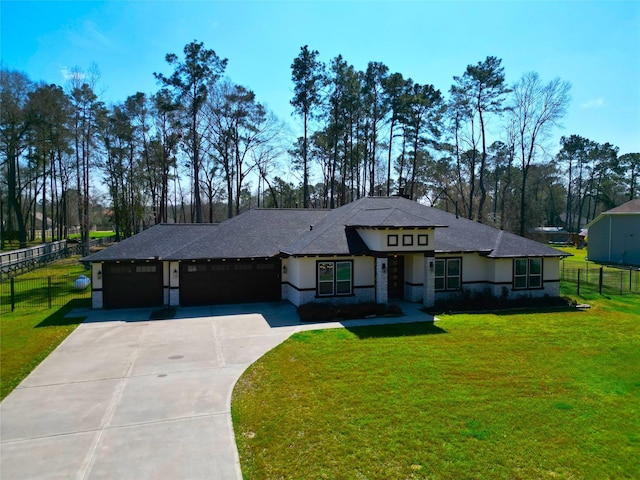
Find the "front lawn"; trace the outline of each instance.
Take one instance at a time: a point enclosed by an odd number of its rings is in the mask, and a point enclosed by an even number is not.
[[[308,478],[380,479],[537,478],[639,478],[640,467],[640,298],[632,295],[608,300],[588,292],[589,297],[576,300],[592,304],[591,310],[568,312],[445,315],[436,323],[300,332],[250,366],[236,386],[232,400],[232,414],[243,474],[245,479]]]
[[[68,319],[64,316],[76,307],[88,307],[90,303],[89,299],[69,301],[64,307],[51,309],[35,308],[20,308],[13,312],[3,313],[0,317],[0,400],[4,398],[82,322],[85,318],[76,318]],[[28,278],[45,277],[51,275],[67,275],[72,278],[85,271],[83,265],[78,262],[79,257],[72,257],[54,263],[20,276],[21,279]],[[66,295],[63,291],[54,290],[54,294]]]

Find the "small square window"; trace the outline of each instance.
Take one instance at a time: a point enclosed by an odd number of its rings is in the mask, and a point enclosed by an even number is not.
[[[412,246],[413,244],[413,235],[403,235],[403,246]]]
[[[420,234],[419,236],[418,234],[418,245],[421,246],[427,246],[428,244],[428,235],[424,234]]]
[[[393,234],[387,236],[387,246],[398,246],[398,235]]]

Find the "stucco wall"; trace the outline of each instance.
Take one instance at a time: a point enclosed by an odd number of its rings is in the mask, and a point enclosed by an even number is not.
[[[458,298],[466,292],[472,295],[487,295],[511,298],[530,297],[537,298],[547,296],[559,296],[560,292],[559,283],[560,265],[560,258],[556,257],[543,258],[543,288],[535,289],[517,290],[513,289],[513,258],[488,259],[476,254],[462,255],[462,291],[435,292],[436,300],[441,300],[451,298]],[[439,256],[438,258],[456,257],[456,255]],[[484,279],[482,272],[487,273]]]
[[[357,232],[371,250],[377,252],[390,252],[397,253],[425,251],[434,249],[434,228],[424,228],[422,229],[387,229],[383,230],[377,229],[357,229]],[[397,245],[389,245],[388,238],[389,234],[397,236]],[[410,236],[412,245],[405,245],[403,236],[406,236],[408,241]],[[426,237],[426,244],[422,242]]]
[[[423,253],[419,254],[405,255],[404,269],[404,299],[411,302],[421,302],[423,299],[424,275],[425,271],[424,262],[425,257]]]
[[[179,262],[164,262],[165,268],[164,272],[165,276],[164,286],[165,284],[165,302],[172,306],[178,306],[180,299],[179,283],[180,275],[180,269]]]
[[[91,282],[92,294],[92,308],[96,309],[100,309],[104,307],[103,298],[103,279],[102,281],[103,268],[104,266],[102,262],[96,262],[91,264],[92,270],[92,277]]]
[[[375,289],[375,259],[371,257],[360,256],[354,257],[305,257],[297,258],[293,257],[283,260],[283,266],[287,265],[287,274],[282,276],[282,298],[286,299],[295,305],[299,305],[311,302],[330,302],[351,303],[375,301],[376,296]],[[353,261],[353,295],[345,296],[317,297],[316,292],[317,261]]]

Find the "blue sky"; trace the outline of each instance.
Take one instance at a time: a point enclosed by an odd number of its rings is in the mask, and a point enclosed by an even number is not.
[[[545,82],[557,76],[572,83],[570,108],[563,122],[565,128],[554,136],[578,134],[599,142],[609,142],[620,147],[620,154],[640,151],[640,1],[614,2],[559,1],[555,2],[488,1],[348,1],[165,1],[149,0],[127,1],[0,1],[2,66],[23,71],[32,79],[65,85],[65,73],[76,66],[86,70],[95,62],[101,74],[99,88],[106,103],[118,102],[139,91],[153,94],[158,88],[152,72],[171,73],[163,57],[168,53],[181,54],[184,45],[196,39],[229,60],[227,73],[231,80],[254,90],[259,100],[297,129],[298,120],[291,116],[291,62],[305,43],[320,52],[321,59],[327,62],[339,54],[358,69],[365,69],[368,61],[381,61],[394,71],[447,92],[455,75],[461,75],[468,64],[474,64],[491,55],[501,58],[509,84],[528,71],[537,71]]]

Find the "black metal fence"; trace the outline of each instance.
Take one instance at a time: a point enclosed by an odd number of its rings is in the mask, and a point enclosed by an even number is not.
[[[600,266],[587,266],[583,268],[569,268],[561,267],[561,281],[568,282],[575,284],[579,295],[580,286],[585,285],[596,286],[601,294],[617,295],[634,294],[640,294],[640,269],[604,267]]]
[[[33,270],[60,259],[82,254],[82,245],[65,240],[61,240],[32,247],[0,253],[0,281]],[[115,236],[111,236],[90,240],[89,244],[90,248],[98,246],[115,241]]]
[[[11,278],[0,283],[0,313],[6,313],[21,309],[48,308],[65,306],[71,300],[81,299],[86,301],[86,306],[90,306],[91,292],[91,286],[86,281],[77,283],[87,283],[84,289],[76,289],[78,276],[65,275],[23,279],[19,278]]]

